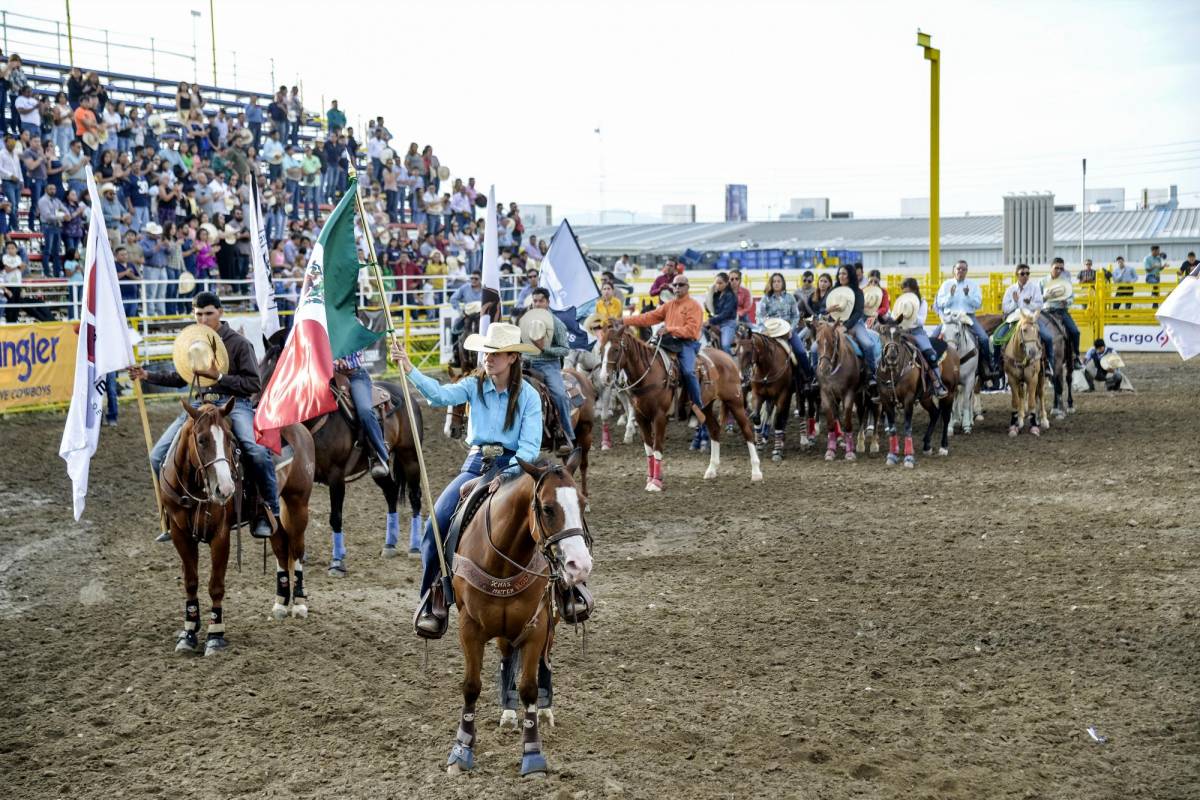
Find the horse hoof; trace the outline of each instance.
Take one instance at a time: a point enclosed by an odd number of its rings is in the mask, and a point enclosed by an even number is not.
[[[525,753],[521,760],[520,776],[525,777],[544,778],[548,770],[548,766],[545,758],[543,754],[539,752]]]
[[[288,615],[288,607],[279,603],[275,603],[272,608],[272,617],[277,621],[284,620]]]
[[[471,770],[474,766],[473,749],[469,746],[456,742],[452,748],[447,763],[447,774],[454,775]]]
[[[892,453],[888,453],[886,460],[886,466],[894,466],[899,463],[899,459],[897,455]]]
[[[1070,414],[1074,414],[1076,413],[1076,409],[1073,405],[1067,409],[1067,413]]]
[[[1033,426],[1030,430],[1031,434],[1036,437],[1040,437],[1040,428],[1037,426]]]
[[[938,449],[938,456],[948,456],[949,452],[948,449],[943,447]]]
[[[933,451],[932,447],[927,447],[923,449],[923,455],[929,456],[933,455]]]
[[[778,463],[782,461],[783,457],[782,453],[778,452],[772,452],[772,460],[774,463]]]
[[[610,445],[604,444],[602,444],[601,449],[602,452],[607,451],[612,449]]]
[[[385,545],[381,550],[380,555],[382,558],[387,559],[396,558],[398,554],[397,548],[393,545]]]
[[[969,427],[965,427],[961,430],[962,435],[969,435],[972,433],[972,429]]]
[[[880,447],[877,443],[873,443],[870,448],[869,452],[873,455],[880,453]]]
[[[752,471],[751,480],[753,482],[759,482],[763,481],[763,476],[761,471]]]
[[[703,477],[706,480],[711,480],[717,478],[717,471],[715,467],[709,466],[706,470]]]
[[[980,414],[975,416],[973,421],[977,423],[980,423],[984,421],[984,418],[982,414]]]
[[[292,606],[291,615],[296,618],[304,619],[307,618],[308,610],[306,605],[297,603]]]
[[[204,654],[206,657],[218,654],[228,647],[228,643],[224,636],[219,636],[208,638],[205,643],[205,649]]]
[[[539,725],[544,724],[548,725],[550,727],[555,727],[555,719],[552,707],[538,708],[538,715]]]
[[[195,653],[199,647],[197,638],[195,632],[180,631],[177,636],[177,643],[175,649],[175,653]]]
[[[511,709],[504,709],[500,717],[499,726],[499,730],[507,730],[516,731],[518,728],[518,721],[516,711]]]
[[[856,461],[857,457],[856,453],[852,451],[846,453],[845,458],[846,461],[852,461],[850,462]]]
[[[330,577],[343,578],[347,576],[348,572],[342,560],[339,559],[332,562],[327,573]]]
[[[911,469],[915,467],[915,459],[910,456],[906,456],[903,463],[904,468]]]
[[[1008,435],[1011,437],[1016,437],[1018,434],[1018,428],[1015,426],[1010,426]]]

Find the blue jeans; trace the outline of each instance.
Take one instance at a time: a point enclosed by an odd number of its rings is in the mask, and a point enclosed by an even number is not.
[[[703,407],[700,384],[695,374],[695,361],[700,348],[700,343],[696,341],[683,342],[683,346],[678,356],[680,364],[681,378],[691,401],[698,406]]]
[[[118,389],[117,372],[109,372],[106,377],[106,419],[111,422],[115,423],[118,419]]]
[[[62,240],[62,230],[60,226],[55,224],[44,224],[42,231],[44,237],[42,251],[44,272],[47,276],[60,277],[64,275],[61,250]]]
[[[299,181],[288,179],[285,183],[285,188],[287,192],[289,201],[292,207],[289,217],[292,220],[298,220],[300,216],[301,193]]]
[[[1049,320],[1046,317],[1039,315],[1038,322],[1039,336],[1042,342],[1048,365],[1052,373],[1055,369],[1054,356],[1053,337],[1054,331]]]
[[[38,202],[44,192],[46,184],[46,179],[30,179],[28,182],[30,193],[30,203],[28,215],[28,228],[32,231],[35,227],[35,220],[37,220],[37,208]]]
[[[796,358],[796,363],[798,368],[806,380],[811,380],[813,375],[810,359],[802,339],[800,335],[797,331],[793,330],[789,338],[789,344]]]
[[[439,532],[445,537],[458,504],[462,486],[468,481],[481,476],[483,472],[482,456],[479,452],[469,453],[462,466],[460,473],[447,485],[434,504],[433,516],[436,520]],[[420,587],[420,593],[423,597],[439,574],[440,570],[437,557],[437,551],[432,521],[426,524],[421,546],[421,556],[423,569]],[[506,453],[496,459],[495,465],[503,470],[511,463],[513,456]],[[453,553],[446,553],[447,565],[451,565]]]
[[[727,353],[732,353],[732,346],[735,338],[737,323],[735,319],[724,323],[720,323],[717,327],[719,331],[721,349]]]
[[[1068,332],[1069,346],[1074,357],[1078,357],[1079,353],[1080,332],[1077,325],[1069,313],[1065,310],[1052,309],[1045,312],[1051,314],[1062,323]]]
[[[360,421],[364,428],[368,438],[375,449],[377,457],[384,463],[388,463],[388,449],[378,420],[372,407],[372,381],[370,376],[364,368],[359,367],[348,373],[351,396]]]
[[[527,369],[529,373],[541,379],[549,392],[552,400],[559,415],[561,426],[569,442],[573,444],[574,440],[574,433],[570,418],[571,409],[562,377],[561,368],[555,363],[536,363],[532,362],[527,364]]]
[[[936,351],[933,348],[929,336],[922,325],[918,325],[917,327],[907,332],[915,341],[931,367],[936,367],[937,363]]]
[[[228,418],[233,433],[239,442],[243,453],[247,454],[252,461],[264,500],[271,508],[273,513],[278,515],[279,509],[276,477],[269,450],[255,442],[253,427],[254,410],[246,398],[237,398],[233,409]],[[182,411],[163,433],[151,451],[150,460],[156,475],[160,474],[162,466],[172,442],[188,416]],[[217,406],[228,400],[228,395],[218,397]],[[193,406],[198,407],[201,403],[195,400]]]
[[[874,374],[879,355],[877,351],[878,340],[861,320],[851,329],[847,333],[857,341],[862,351],[869,375]]]
[[[2,186],[3,194],[10,204],[10,208],[8,216],[9,228],[10,231],[16,231],[19,225],[18,218],[18,209],[22,185],[19,180],[6,180],[2,180]]]
[[[131,229],[141,233],[150,219],[150,209],[148,205],[146,206],[133,206],[132,211]]]
[[[441,230],[442,218],[439,214],[425,214],[425,218],[427,223],[427,233],[435,235]]]
[[[400,221],[398,217],[399,193],[395,190],[385,190],[386,209],[389,222],[396,223]]]
[[[314,184],[309,186],[303,186],[302,191],[304,210],[304,216],[312,220],[317,220],[319,208],[318,197],[318,186]]]

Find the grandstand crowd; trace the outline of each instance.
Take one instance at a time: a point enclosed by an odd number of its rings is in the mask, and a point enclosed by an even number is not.
[[[305,108],[298,87],[280,86],[268,103],[251,93],[244,104],[209,102],[198,85],[179,82],[172,105],[153,95],[135,102],[117,98],[98,72],[75,68],[51,81],[28,74],[19,54],[0,55],[0,129],[5,133],[0,158],[0,234],[3,268],[0,296],[6,322],[16,322],[22,312],[34,319],[50,319],[52,309],[21,296],[39,283],[66,280],[76,305],[90,215],[85,168],[92,167],[129,315],[186,313],[188,296],[203,289],[244,297],[252,257],[246,216],[252,175],[258,181],[271,270],[282,310],[294,307],[307,258],[325,217],[347,189],[351,164],[358,172],[383,274],[392,276],[396,303],[432,307],[450,298],[481,265],[486,200],[473,178],[452,180],[430,145],[397,150],[382,115],[369,121],[362,144],[335,99],[322,115]],[[526,236],[517,203],[497,204],[496,226],[508,285],[525,285],[548,244]]]

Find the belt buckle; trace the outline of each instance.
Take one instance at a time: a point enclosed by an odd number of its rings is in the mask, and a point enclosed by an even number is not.
[[[215,404],[220,398],[220,394],[213,392],[205,392],[200,395],[201,402]]]
[[[484,460],[491,461],[502,455],[504,451],[503,445],[489,444],[487,445],[482,445],[480,449],[481,455]]]

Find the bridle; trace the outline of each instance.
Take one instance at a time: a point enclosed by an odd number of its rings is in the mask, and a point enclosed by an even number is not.
[[[180,485],[177,489],[166,480],[160,481],[160,488],[182,509],[192,508],[191,532],[194,539],[206,541],[210,539],[209,524],[218,509],[223,511],[231,500],[235,503],[235,517],[240,517],[241,495],[242,490],[239,459],[229,457],[235,450],[232,432],[226,428],[225,447],[212,458],[206,461],[202,458],[197,429],[202,421],[210,427],[222,425],[219,409],[212,407],[201,412],[199,416],[193,419],[189,432],[187,462],[192,469],[191,474],[200,476],[199,489],[194,492],[191,481],[176,473],[175,477]],[[211,497],[209,469],[220,463],[229,464],[231,476],[234,482],[234,495],[223,503],[218,503]],[[239,539],[239,565],[240,569],[240,543]]]
[[[896,382],[904,377],[916,364],[915,358],[911,352],[897,335],[899,328],[893,325],[885,328],[879,334],[884,341],[880,361],[881,370],[886,369],[887,375],[887,382],[893,397],[896,397]],[[901,365],[901,353],[907,353],[908,356]]]
[[[632,390],[645,379],[653,369],[661,348],[661,338],[656,338],[654,352],[648,357],[646,369],[638,379],[625,385],[624,389],[632,394],[637,394]],[[614,363],[616,368],[620,368],[628,357],[626,346],[627,341],[632,335],[625,329],[618,331],[611,329],[613,333],[616,333],[619,339],[619,345]],[[609,367],[609,360],[606,355],[605,368]],[[606,342],[611,346],[613,342]]]
[[[1040,344],[1040,337],[1036,322],[1024,319],[1017,323],[1017,328],[1013,335],[1023,354],[1023,359],[1017,365],[1019,369],[1026,370],[1035,359],[1029,350],[1038,348]],[[1032,329],[1033,333],[1031,339],[1026,336],[1028,329]]]
[[[760,344],[769,348],[773,346],[770,337],[760,331],[748,330],[748,339],[750,344],[752,359],[751,364],[752,370],[761,372]],[[761,385],[770,385],[792,370],[790,360],[785,353],[782,367],[775,373],[765,378],[750,377],[749,382]],[[739,348],[743,343],[739,341]]]
[[[561,544],[564,540],[581,535],[590,554],[593,540],[584,517],[580,514],[582,527],[565,528],[548,535],[545,514],[540,498],[542,488],[548,476],[565,474],[565,467],[556,464],[548,468],[536,477],[530,504],[530,513],[533,519],[530,531],[540,554],[548,566],[545,573],[532,569],[527,565],[521,565],[500,550],[494,543],[491,528],[491,502],[495,495],[489,495],[484,512],[485,532],[487,542],[492,551],[509,564],[522,572],[548,579],[550,586],[562,579],[564,571]],[[536,554],[530,565],[537,561]]]
[[[826,320],[826,329],[832,332],[826,336],[833,341],[824,344],[818,330],[815,335],[818,353],[818,371],[823,361],[831,368],[829,374],[834,374],[840,369],[841,341],[838,334],[840,324]],[[826,344],[832,345],[833,355],[826,354]]]

